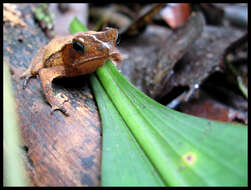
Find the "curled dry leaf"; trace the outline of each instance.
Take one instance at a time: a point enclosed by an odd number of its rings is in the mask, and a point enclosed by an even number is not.
[[[238,30],[234,30],[226,28],[222,28],[211,26],[205,26],[203,32],[202,36],[191,46],[189,50],[184,56],[174,69],[174,74],[166,83],[166,91],[170,92],[173,87],[182,86],[188,86],[189,90],[187,100],[189,99],[195,89],[197,89],[197,86],[200,86],[205,79],[215,72],[222,70],[224,66],[223,61],[225,53],[231,44],[235,41],[242,37],[243,33]]]
[[[170,84],[169,80],[173,73],[173,69],[178,60],[184,56],[187,51],[189,51],[194,42],[199,38],[203,31],[204,21],[203,17],[200,13],[196,13],[191,15],[191,16],[184,26],[184,27],[180,28],[171,34],[167,41],[159,48],[161,48],[158,54],[158,59],[154,69],[149,74],[152,80],[147,81],[149,87],[147,92],[150,96],[154,98],[159,97],[164,95],[166,85]]]
[[[134,36],[140,33],[140,31],[142,31],[149,22],[151,22],[152,19],[154,15],[158,13],[165,5],[164,3],[159,3],[161,4],[156,4],[152,6],[146,7],[142,12],[137,19],[136,19],[129,25],[125,27],[120,29],[119,34],[122,36]]]

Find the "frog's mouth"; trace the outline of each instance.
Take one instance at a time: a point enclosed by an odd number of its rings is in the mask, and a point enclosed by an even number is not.
[[[86,64],[93,61],[101,59],[105,59],[109,57],[107,56],[103,55],[105,56],[96,56],[88,58],[84,58],[80,59],[82,58],[76,60],[71,64],[74,66],[78,66],[82,64]]]

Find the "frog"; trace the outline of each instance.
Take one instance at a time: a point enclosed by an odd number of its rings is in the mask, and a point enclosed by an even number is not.
[[[38,51],[31,61],[26,71],[21,74],[20,79],[24,79],[23,84],[23,89],[26,88],[31,77],[39,76],[40,78],[42,89],[46,99],[51,107],[51,113],[57,110],[59,110],[67,116],[69,116],[69,112],[65,109],[64,104],[68,100],[68,98],[58,98],[64,95],[60,93],[56,95],[53,93],[52,82],[55,78],[72,77],[89,74],[95,72],[99,67],[103,66],[106,60],[110,59],[114,63],[117,68],[120,68],[122,61],[120,53],[117,47],[116,48],[118,37],[118,29],[107,27],[102,31],[93,31],[81,32],[65,36],[57,37],[53,39],[46,45],[38,50]]]

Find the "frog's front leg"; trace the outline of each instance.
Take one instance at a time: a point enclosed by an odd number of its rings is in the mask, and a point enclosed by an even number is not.
[[[45,48],[40,48],[40,49],[31,61],[28,68],[20,77],[21,79],[24,78],[23,87],[23,89],[25,89],[31,77],[38,75],[39,70],[44,67],[43,59],[43,55],[45,50]]]
[[[62,66],[55,66],[57,67],[42,68],[39,72],[39,74],[43,90],[47,100],[51,106],[52,107],[51,110],[52,114],[55,110],[59,110],[68,116],[68,114],[66,110],[63,105],[65,101],[69,101],[66,99],[60,101],[58,97],[53,93],[52,83],[53,79],[65,76],[65,68]]]

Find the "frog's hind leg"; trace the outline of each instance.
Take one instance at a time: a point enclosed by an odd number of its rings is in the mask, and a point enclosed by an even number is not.
[[[25,89],[31,77],[38,75],[39,70],[44,67],[43,58],[44,48],[41,48],[37,53],[36,55],[31,61],[27,70],[23,73],[22,74],[20,77],[21,79],[24,78],[23,87],[23,89]]]
[[[52,83],[53,79],[60,77],[62,77],[66,75],[65,72],[65,68],[62,66],[58,66],[54,67],[44,68],[39,71],[39,74],[43,90],[44,93],[48,102],[51,106],[51,112],[52,114],[55,110],[59,110],[62,112],[67,116],[68,116],[68,114],[66,110],[63,105],[63,103],[69,100],[61,93],[60,93],[56,95],[53,92]]]

